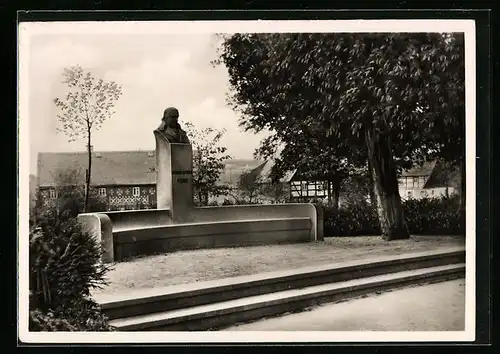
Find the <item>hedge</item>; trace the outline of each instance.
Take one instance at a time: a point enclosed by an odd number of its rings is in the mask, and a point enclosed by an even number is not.
[[[100,263],[101,249],[93,237],[82,230],[80,225],[76,219],[68,214],[56,215],[52,213],[48,213],[39,219],[37,225],[30,230],[29,254],[30,274],[30,318],[29,323],[31,331],[105,331],[114,330],[108,324],[106,319],[100,311],[99,305],[91,299],[91,289],[100,288],[107,284],[105,276],[111,266]]]
[[[424,199],[410,199],[403,202],[404,214],[408,229],[411,234],[446,235],[465,234],[465,217],[458,212],[458,198],[454,197],[442,197],[444,198]],[[332,207],[325,207],[324,214],[324,228],[325,236],[347,236],[370,235],[381,235],[377,213],[374,207],[367,203],[358,203],[339,208],[336,212]]]

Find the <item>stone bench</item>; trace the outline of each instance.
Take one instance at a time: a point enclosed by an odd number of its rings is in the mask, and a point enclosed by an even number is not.
[[[136,228],[132,227],[113,232],[114,244],[114,260],[121,260],[134,256],[193,249],[272,244],[286,243],[307,242],[311,241],[311,219],[306,217],[283,218],[236,221],[222,221],[198,223],[188,223]]]
[[[246,246],[285,243],[319,241],[323,240],[323,224],[321,207],[311,204],[292,204],[262,205],[248,205],[193,208],[186,218],[187,222],[173,223],[169,209],[125,211],[79,214],[79,220],[96,238],[102,245],[104,253],[103,262],[119,261],[134,256],[193,249],[238,246]]]

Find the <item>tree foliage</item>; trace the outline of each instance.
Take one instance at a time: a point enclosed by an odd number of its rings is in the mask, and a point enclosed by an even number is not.
[[[377,34],[355,33],[280,33],[276,34],[236,34],[223,37],[217,64],[223,63],[228,69],[231,90],[229,102],[241,115],[240,125],[256,132],[267,130],[272,134],[262,142],[259,153],[270,156],[283,146],[276,168],[281,169],[309,165],[317,171],[349,172],[361,167],[368,166],[373,175],[383,232],[390,238],[407,237],[397,183],[397,174],[400,170],[436,157],[458,158],[463,145],[464,107],[464,52],[462,34],[422,33],[387,33]]]
[[[216,197],[229,194],[229,187],[219,183],[220,177],[225,167],[225,162],[232,157],[226,153],[227,148],[221,145],[221,140],[225,133],[225,129],[219,130],[211,128],[197,129],[192,122],[187,122],[183,124],[190,139],[193,147],[193,195],[195,203],[199,205],[208,205],[210,197]]]
[[[106,81],[97,78],[89,71],[85,71],[80,65],[64,68],[62,83],[67,86],[67,95],[61,98],[55,98],[54,102],[59,111],[57,116],[59,123],[57,131],[63,133],[68,136],[70,142],[82,138],[86,139],[87,143],[88,161],[88,167],[86,175],[86,190],[90,192],[91,174],[92,171],[91,166],[92,132],[100,128],[107,119],[111,118],[115,112],[114,109],[116,102],[120,97],[122,93],[121,86],[113,81]],[[89,193],[86,192],[85,197],[84,209],[87,210],[89,197]]]
[[[244,171],[240,176],[237,184],[238,192],[238,199],[239,203],[244,202],[247,204],[253,204],[258,202],[258,198],[262,195],[262,184],[256,171]]]
[[[111,118],[115,112],[114,109],[115,104],[121,95],[121,87],[116,82],[112,81],[107,82],[102,79],[95,78],[90,71],[85,71],[80,65],[64,69],[62,82],[67,85],[68,91],[64,98],[55,98],[54,101],[60,112],[57,116],[61,124],[58,128],[59,131],[67,135],[70,141],[74,141],[80,138],[87,138],[89,129],[99,129],[107,119]]]
[[[452,158],[460,155],[459,150],[454,148],[463,146],[464,90],[463,35],[432,33],[391,34],[341,33],[281,33],[277,34],[237,34],[225,37],[220,49],[220,57],[216,64],[222,63],[228,68],[231,88],[230,103],[242,116],[240,123],[245,129],[257,132],[268,129],[272,136],[264,141],[259,152],[269,155],[281,145],[290,146],[289,161],[293,156],[310,161],[349,158],[354,164],[363,165],[364,160],[358,161],[349,155],[358,151],[367,157],[363,132],[368,126],[391,134],[394,155],[400,167],[410,167],[414,162],[429,158],[429,151],[445,153]],[[320,154],[306,153],[307,148],[314,150],[315,146]]]

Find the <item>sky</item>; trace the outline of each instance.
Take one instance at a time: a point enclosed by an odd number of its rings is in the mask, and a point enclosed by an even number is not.
[[[150,149],[155,149],[152,131],[159,125],[164,109],[172,105],[180,110],[180,121],[191,121],[197,127],[223,128],[227,131],[221,143],[228,148],[228,153],[234,158],[250,158],[265,133],[255,134],[243,131],[238,125],[238,116],[226,105],[226,94],[230,91],[227,70],[223,65],[214,68],[210,61],[217,57],[217,39],[213,33],[171,34],[84,34],[50,33],[31,36],[29,46],[29,70],[28,76],[30,161],[30,173],[36,173],[36,160],[39,152],[49,152],[84,151],[86,143],[82,140],[70,143],[65,135],[56,131],[58,111],[53,102],[54,97],[62,97],[67,90],[61,82],[63,69],[72,65],[78,64],[104,80],[113,80],[122,86],[122,95],[116,104],[114,116],[93,134],[93,146],[95,151]]]

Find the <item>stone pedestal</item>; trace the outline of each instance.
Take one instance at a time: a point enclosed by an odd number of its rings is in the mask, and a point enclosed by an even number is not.
[[[156,144],[157,202],[157,209],[168,208],[171,213],[172,221],[177,222],[186,221],[193,206],[193,175],[192,148],[191,144],[183,144],[169,143],[165,137],[157,131],[154,132]]]

